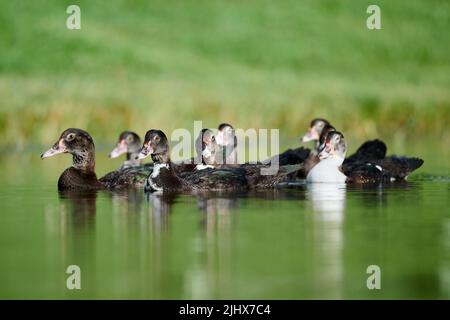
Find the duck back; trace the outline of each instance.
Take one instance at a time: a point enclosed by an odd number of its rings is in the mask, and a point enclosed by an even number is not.
[[[180,173],[180,177],[195,189],[199,190],[220,191],[243,191],[248,189],[248,185],[245,174],[245,170],[243,168],[235,167],[224,168],[218,167],[220,168],[208,168],[201,170],[191,171]]]
[[[107,189],[118,189],[132,187],[143,187],[145,183],[146,178],[150,175],[153,169],[153,164],[147,164],[143,165],[121,169],[111,172],[107,174],[103,177],[99,179],[100,183]]]
[[[390,156],[380,160],[377,160],[364,163],[356,163],[351,166],[344,167],[345,173],[348,177],[348,181],[352,183],[370,183],[387,182],[400,181],[405,179],[415,170],[423,164],[423,160],[418,158]]]

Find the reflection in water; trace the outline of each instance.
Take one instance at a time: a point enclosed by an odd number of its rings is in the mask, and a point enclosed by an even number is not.
[[[313,220],[313,232],[314,236],[313,243],[313,248],[315,261],[311,262],[316,266],[320,266],[313,272],[318,272],[314,278],[315,292],[323,292],[322,288],[327,288],[327,292],[331,298],[342,298],[343,274],[343,224],[346,193],[346,184],[336,184],[316,183],[307,185],[307,195],[312,205],[314,217]]]
[[[153,230],[156,236],[161,234],[168,231],[169,227],[169,219],[173,205],[178,194],[170,193],[151,193],[147,195],[147,200],[151,203],[152,207],[153,226]]]
[[[61,207],[62,212],[68,212],[69,214],[67,218],[71,220],[68,224],[73,225],[74,228],[84,229],[85,233],[89,230],[95,229],[96,202],[97,196],[97,191],[60,191],[59,195],[62,208]]]
[[[443,297],[449,300],[450,296],[450,219],[445,219],[442,224],[443,225],[442,238],[442,246],[444,249],[443,255],[443,259],[439,267],[440,289]]]
[[[436,220],[430,220],[430,214],[440,218],[446,215],[442,210],[422,213],[424,191],[413,183],[402,185],[374,186],[350,186],[330,184],[302,184],[293,188],[241,194],[199,193],[189,195],[152,193],[147,195],[140,190],[127,190],[111,192],[62,192],[54,203],[48,203],[45,214],[48,239],[45,248],[45,264],[53,266],[43,278],[54,281],[56,272],[61,279],[55,281],[58,286],[66,280],[65,270],[70,263],[80,265],[83,276],[83,297],[133,298],[160,299],[168,298],[223,299],[258,294],[263,298],[266,291],[294,298],[341,298],[370,296],[360,279],[365,277],[365,268],[372,263],[390,263],[396,274],[401,274],[409,257],[427,255],[429,263],[423,269],[435,276],[433,268],[437,265],[439,282],[416,271],[415,278],[407,278],[408,284],[398,275],[396,292],[408,297],[408,287],[421,288],[415,296],[425,296],[420,285],[426,280],[429,292],[435,292],[436,283],[440,285],[440,296],[449,296],[450,268],[449,257],[444,250],[450,244],[448,217],[444,228],[435,233]],[[433,243],[438,234],[441,240],[435,252],[441,252],[438,266],[427,243]],[[69,298],[71,293],[62,286],[56,297]],[[433,197],[434,208],[442,208],[443,199],[437,206]],[[397,238],[400,231],[405,240]],[[240,228],[236,228],[238,217]],[[435,195],[434,189],[429,194]]]
[[[233,210],[237,208],[237,196],[230,194],[226,195],[222,195],[215,193],[202,193],[197,195],[197,206],[201,214],[200,223],[203,232],[194,239],[194,245],[199,252],[198,259],[193,266],[186,285],[187,296],[196,299],[215,298],[231,296],[232,292],[231,283],[231,263],[232,249],[231,245],[232,239]]]
[[[70,265],[78,265],[83,270],[91,270],[95,269],[94,258],[96,254],[96,240],[95,236],[96,222],[96,210],[97,192],[93,191],[65,191],[59,193],[60,206],[59,211],[52,220],[58,223],[52,227],[58,231],[57,234],[58,239],[53,248],[60,252],[59,259],[59,263],[62,277],[64,277],[66,268]],[[65,283],[65,279],[60,279],[61,283]],[[86,280],[90,279],[85,277]]]
[[[410,196],[412,191],[417,192],[416,185],[410,183],[406,181],[398,181],[394,183],[390,183],[368,184],[357,184],[348,186],[348,190],[353,192],[357,192],[364,206],[368,207],[373,208],[373,207],[382,209],[388,207],[389,203],[388,198],[389,190],[400,190],[400,192],[405,193],[406,190]]]
[[[167,270],[167,266],[170,262],[170,243],[169,230],[172,207],[176,198],[176,194],[157,193],[144,194],[148,206],[145,209],[143,217],[145,217],[146,225],[141,224],[138,231],[142,234],[142,240],[137,243],[139,247],[140,257],[142,261],[142,267],[139,272],[141,280],[144,284],[145,291],[150,291],[152,295],[148,298],[167,298],[167,283],[170,283],[170,274]]]

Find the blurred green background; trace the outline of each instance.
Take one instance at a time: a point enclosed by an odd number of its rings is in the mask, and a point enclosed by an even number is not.
[[[450,114],[450,2],[445,0],[363,1],[314,0],[296,1],[190,1],[63,1],[59,0],[11,1],[1,0],[0,6],[0,146],[21,148],[30,143],[52,143],[66,127],[79,127],[88,130],[97,141],[114,142],[121,130],[132,129],[141,134],[152,127],[168,131],[180,127],[191,128],[194,120],[203,120],[205,126],[216,127],[218,123],[226,121],[242,128],[280,128],[284,136],[297,137],[304,131],[313,116],[326,117],[347,134],[361,140],[377,136],[386,139],[400,139],[405,144],[410,137],[426,138],[447,145],[450,141],[448,129]],[[367,6],[375,3],[381,7],[382,29],[371,31],[366,28]],[[77,3],[81,8],[81,30],[67,30],[66,25],[66,7]]]

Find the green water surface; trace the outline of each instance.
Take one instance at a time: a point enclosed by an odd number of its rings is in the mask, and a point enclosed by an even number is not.
[[[37,151],[27,157],[5,155],[1,156],[0,215],[0,298],[113,299],[313,299],[450,298],[450,179],[446,176],[426,175],[436,167],[424,167],[405,184],[362,188],[331,185],[300,185],[292,189],[246,194],[172,194],[147,196],[140,190],[136,191],[58,194],[55,184],[60,173],[71,161],[68,155],[40,161]],[[81,268],[81,290],[68,290],[66,286],[66,269],[71,264]],[[366,271],[369,265],[378,265],[381,271],[381,290],[369,290],[365,284],[369,275]],[[117,165],[101,159],[97,165],[98,171]]]

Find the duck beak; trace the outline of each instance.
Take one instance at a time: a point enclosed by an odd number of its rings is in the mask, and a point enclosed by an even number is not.
[[[316,129],[312,127],[308,131],[302,138],[302,142],[307,142],[320,139]]]
[[[109,155],[109,158],[116,158],[125,153],[129,150],[128,149],[124,141],[125,140],[122,140],[118,142],[116,147],[113,149]]]
[[[53,145],[53,147],[41,154],[41,159],[51,157],[58,154],[67,152],[67,149],[64,144],[63,139],[60,139],[58,142]]]
[[[152,147],[149,145],[144,144],[140,151],[140,152],[137,157],[136,160],[140,160],[145,158],[147,157],[154,152]]]

